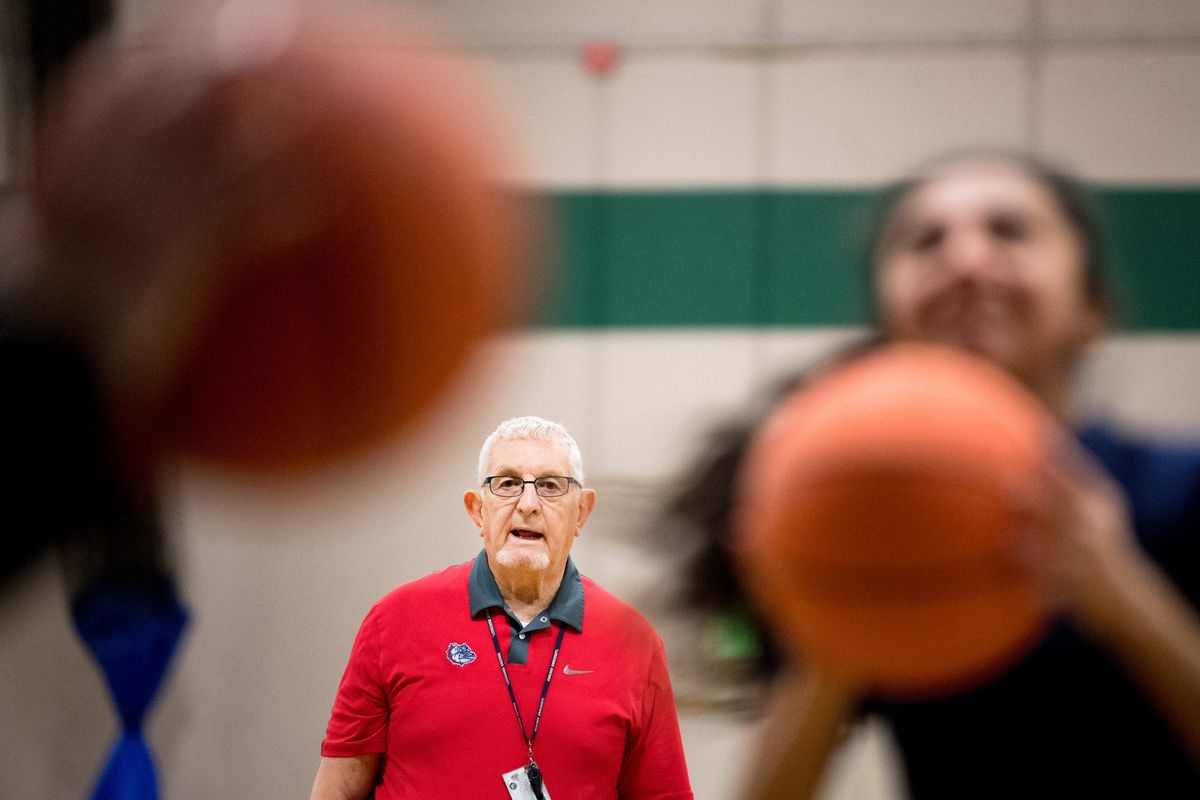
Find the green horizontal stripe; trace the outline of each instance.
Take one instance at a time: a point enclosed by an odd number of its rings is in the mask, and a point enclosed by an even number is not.
[[[861,324],[867,320],[861,250],[880,192],[865,190],[797,190],[562,192],[549,196],[557,218],[553,289],[541,304],[539,324],[553,327],[660,326],[812,326]],[[1107,188],[1094,191],[1106,230],[1124,330],[1200,330],[1200,188]]]

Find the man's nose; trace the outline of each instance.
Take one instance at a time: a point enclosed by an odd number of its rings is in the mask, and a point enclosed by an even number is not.
[[[531,482],[524,484],[518,503],[518,508],[525,512],[539,510],[541,502],[541,497],[536,493],[535,484]]]

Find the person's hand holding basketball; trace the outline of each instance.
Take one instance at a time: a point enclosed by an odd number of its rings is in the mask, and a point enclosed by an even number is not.
[[[1019,539],[1022,560],[1042,592],[1049,610],[1069,616],[1100,640],[1118,634],[1125,619],[1124,609],[1129,595],[1150,565],[1134,541],[1127,501],[1123,492],[1095,461],[1073,442],[1060,441],[1056,457],[1047,464],[1038,495],[1027,504],[1028,521]]]
[[[1041,591],[1047,609],[1067,617],[1122,664],[1200,763],[1200,629],[1187,601],[1160,568],[1136,545],[1126,496],[1109,475],[1073,442],[1062,442],[1056,457],[1046,464],[1041,491],[1027,503],[1026,528],[1019,537],[1021,562]]]

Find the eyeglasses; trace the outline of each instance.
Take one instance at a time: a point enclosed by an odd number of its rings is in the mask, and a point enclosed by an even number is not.
[[[524,492],[525,484],[533,484],[537,495],[544,497],[558,497],[566,494],[572,485],[581,485],[575,478],[564,476],[545,476],[527,480],[512,476],[488,476],[481,485],[487,486],[494,495],[505,497],[518,497]]]

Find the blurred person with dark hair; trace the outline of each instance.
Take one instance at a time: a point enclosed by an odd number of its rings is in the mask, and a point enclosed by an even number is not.
[[[816,789],[826,759],[856,713],[873,712],[888,722],[900,749],[913,798],[1068,796],[1200,797],[1200,530],[1200,447],[1136,439],[1104,423],[1079,419],[1076,377],[1086,350],[1110,326],[1115,310],[1097,223],[1085,195],[1071,178],[1031,158],[1005,153],[969,153],[938,160],[886,194],[870,244],[869,264],[877,337],[786,383],[776,402],[808,378],[883,341],[926,341],[956,347],[987,359],[1018,379],[1065,425],[1077,431],[1080,452],[1065,453],[1046,478],[1045,510],[1033,523],[1039,536],[1017,536],[1027,549],[1012,554],[1035,578],[1056,621],[1030,655],[995,680],[952,696],[907,702],[873,697],[871,686],[855,686],[815,664],[800,664],[776,685],[770,723],[745,796],[757,800],[806,796]],[[778,671],[780,647],[749,605],[734,565],[730,519],[738,467],[764,413],[715,436],[711,447],[688,474],[694,481],[668,507],[703,535],[686,593],[693,603],[742,617],[761,640],[763,675]]]

